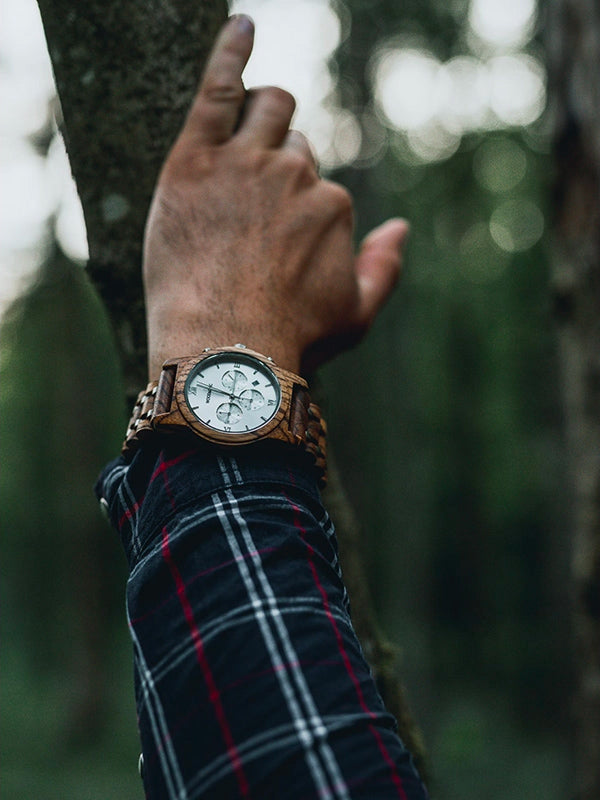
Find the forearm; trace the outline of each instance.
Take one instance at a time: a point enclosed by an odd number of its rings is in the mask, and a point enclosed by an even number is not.
[[[377,693],[351,626],[333,530],[321,504],[308,456],[276,443],[238,449],[234,456],[204,447],[185,451],[175,442],[161,453],[144,447],[128,468],[118,462],[104,474],[99,490],[109,501],[111,518],[120,533],[131,565],[127,596],[129,622],[135,650],[138,714],[145,762],[145,784],[148,797],[203,796],[232,797],[424,797],[423,789]]]

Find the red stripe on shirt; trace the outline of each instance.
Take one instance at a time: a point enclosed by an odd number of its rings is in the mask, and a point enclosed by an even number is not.
[[[135,502],[133,506],[127,508],[120,518],[118,523],[118,527],[119,531],[121,530],[126,521],[131,519],[140,508],[143,502],[144,498],[143,496],[139,501]]]
[[[162,537],[162,555],[168,566],[175,583],[177,592],[183,612],[187,622],[194,645],[197,660],[201,668],[208,690],[209,698],[211,702],[226,745],[229,758],[237,779],[239,788],[243,797],[250,797],[249,785],[243,769],[241,760],[232,735],[225,713],[218,688],[207,660],[200,632],[194,618],[192,607],[186,592],[185,585],[178,568],[172,556],[170,548],[168,530],[163,526]]]
[[[343,643],[343,638],[330,608],[328,597],[319,577],[314,560],[314,549],[306,538],[306,531],[300,520],[300,511],[297,505],[287,498],[293,510],[294,526],[299,532],[301,538],[307,548],[309,565],[314,582],[321,596],[325,613],[334,631],[339,652],[347,672],[354,686],[361,709],[372,719],[376,716],[367,706],[361,687]],[[394,761],[390,755],[376,727],[372,724],[368,726],[375,739],[379,749],[386,763],[390,769],[393,782],[401,799],[407,800],[402,781]]]
[[[185,460],[192,455],[196,451],[188,450],[167,461],[163,460],[165,454],[161,452],[161,460],[151,477],[149,482],[150,484],[160,475],[162,475],[167,496],[173,509],[175,509],[175,501],[171,490],[167,473],[169,468]]]

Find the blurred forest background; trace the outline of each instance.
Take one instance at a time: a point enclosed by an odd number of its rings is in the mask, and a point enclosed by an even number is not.
[[[301,18],[310,21],[322,46],[319,80],[304,76],[320,96],[299,125],[315,140],[324,172],[349,187],[355,196],[359,236],[387,216],[407,216],[412,228],[403,283],[365,343],[330,366],[322,375],[331,437],[348,488],[365,530],[365,555],[381,625],[398,648],[401,676],[426,744],[434,797],[441,800],[562,799],[571,793],[570,710],[573,680],[569,617],[569,492],[564,463],[561,411],[547,241],[552,178],[543,39],[544,9],[532,0],[302,0],[257,0],[234,5],[256,17],[259,35],[269,19],[283,48],[299,35]],[[40,265],[30,288],[3,313],[0,353],[3,679],[1,685],[3,798],[141,798],[130,650],[124,615],[125,566],[119,545],[100,516],[90,490],[102,463],[118,451],[126,416],[116,354],[104,312],[57,221],[62,209],[49,207],[44,232],[26,254]],[[27,133],[26,144],[40,160],[50,157],[57,144],[51,104],[45,119]],[[275,68],[268,81],[282,83]]]

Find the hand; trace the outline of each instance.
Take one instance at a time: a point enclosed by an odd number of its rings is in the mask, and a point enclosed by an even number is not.
[[[295,106],[292,95],[272,86],[246,92],[240,77],[253,47],[253,24],[246,16],[229,19],[217,39],[186,122],[165,163],[157,185],[146,228],[144,256],[144,278],[147,314],[150,379],[157,378],[164,359],[197,354],[204,348],[241,343],[272,357],[281,366],[297,373],[311,369],[362,338],[397,281],[400,269],[400,252],[409,228],[404,220],[391,220],[369,234],[355,258],[352,245],[353,215],[351,198],[345,188],[319,178],[310,146],[300,133],[288,130]]]

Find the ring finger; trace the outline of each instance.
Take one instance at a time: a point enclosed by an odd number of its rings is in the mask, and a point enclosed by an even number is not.
[[[251,89],[246,92],[246,100],[236,136],[238,139],[265,147],[279,147],[286,137],[295,108],[295,100],[289,92],[277,87],[270,86]]]

